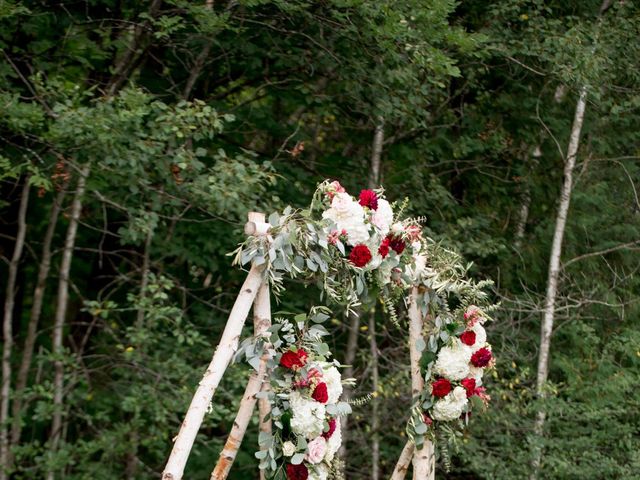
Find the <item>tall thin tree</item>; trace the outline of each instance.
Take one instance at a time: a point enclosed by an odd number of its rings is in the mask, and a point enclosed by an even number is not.
[[[13,342],[13,314],[16,290],[16,281],[19,264],[24,247],[27,227],[26,220],[30,189],[29,177],[26,177],[21,195],[17,220],[18,228],[12,257],[9,263],[3,321],[2,384],[0,390],[0,480],[5,480],[9,477],[6,468],[9,464],[10,454],[9,449],[8,418],[11,388],[11,382],[12,372],[11,361]]]

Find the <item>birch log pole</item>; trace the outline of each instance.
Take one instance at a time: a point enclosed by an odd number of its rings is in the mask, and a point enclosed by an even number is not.
[[[544,389],[548,376],[550,347],[555,315],[555,304],[557,295],[562,247],[573,184],[573,171],[579,146],[586,105],[587,89],[585,85],[581,88],[574,116],[564,168],[564,178],[557,215],[549,264],[543,322],[542,322],[536,386],[536,393],[539,398],[544,398]],[[531,479],[536,480],[541,463],[542,453],[541,448],[535,448],[532,463]],[[534,428],[534,432],[537,438],[542,435],[546,414],[541,408],[537,413]]]
[[[414,443],[410,440],[408,440],[405,445],[402,451],[394,469],[392,473],[391,480],[404,480],[414,455],[415,447]]]
[[[409,310],[408,314],[409,320],[410,361],[411,369],[412,397],[417,398],[424,388],[424,379],[421,372],[420,365],[421,352],[417,349],[417,342],[423,338],[424,320],[417,303],[418,293],[418,288],[414,286],[411,291]],[[413,480],[433,480],[435,477],[435,459],[433,442],[426,440],[421,449],[415,449],[413,457]]]
[[[263,266],[252,265],[233,306],[220,341],[215,351],[212,359],[194,395],[174,444],[170,455],[162,475],[162,480],[179,480],[183,477],[184,468],[207,409],[238,345],[240,335],[249,311],[260,287],[263,283]],[[245,231],[252,229],[256,232],[267,231],[267,226],[260,222],[252,221],[251,213]]]
[[[29,176],[26,176],[20,200],[17,222],[18,226],[14,250],[9,264],[4,308],[3,325],[2,381],[0,392],[0,479],[5,480],[8,474],[6,470],[9,464],[10,456],[9,445],[8,422],[12,370],[11,369],[11,359],[13,343],[13,315],[16,286],[17,273],[25,242],[26,230],[26,215],[28,206],[30,189]]]
[[[52,351],[55,357],[54,364],[54,383],[53,412],[50,450],[53,452],[57,451],[62,435],[64,380],[64,363],[62,359],[63,351],[63,334],[67,311],[69,296],[69,280],[72,260],[87,178],[91,167],[86,163],[81,169],[77,182],[75,194],[71,207],[71,213],[64,244],[63,253],[60,265],[57,299],[52,340]],[[56,471],[49,469],[46,476],[46,480],[54,480]]]
[[[265,381],[268,374],[267,365],[269,358],[268,350],[271,345],[265,345],[265,350],[260,362],[258,372],[254,372],[250,378],[244,394],[231,431],[211,476],[211,480],[223,480],[227,478],[245,434],[256,404],[255,395],[260,391],[269,391],[270,383]],[[270,290],[268,284],[265,280],[258,291],[253,307],[254,337],[266,336],[271,324]],[[261,432],[271,432],[272,427],[270,419],[263,421],[270,412],[271,408],[268,399],[260,399],[258,403],[259,407],[259,423]],[[261,229],[256,225],[264,225],[265,218],[263,214],[252,212],[249,217],[250,221],[247,226],[246,231],[255,233],[258,229],[266,233],[266,229]],[[260,478],[264,480],[265,472],[260,470]]]

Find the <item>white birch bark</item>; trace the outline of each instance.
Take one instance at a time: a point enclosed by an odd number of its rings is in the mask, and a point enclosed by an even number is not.
[[[56,359],[54,363],[54,384],[53,413],[50,443],[50,450],[53,452],[57,451],[62,434],[64,378],[64,364],[60,358],[63,354],[63,333],[68,304],[69,292],[69,276],[77,232],[82,206],[82,202],[90,169],[87,163],[81,169],[78,179],[75,193],[71,208],[71,213],[63,250],[63,254],[60,267],[56,309],[55,313],[52,343],[52,351]],[[52,480],[56,477],[54,470],[49,470],[46,476],[47,480]]]
[[[563,241],[573,184],[573,171],[579,146],[586,105],[587,90],[586,86],[581,89],[576,107],[564,168],[564,178],[556,220],[553,240],[549,264],[543,322],[541,326],[541,332],[537,374],[536,391],[538,397],[543,398],[545,394],[545,386],[548,376],[550,347],[555,315],[555,305],[557,294]],[[538,410],[533,433],[538,437],[542,435],[546,416],[544,410]],[[534,452],[532,463],[533,470],[530,478],[536,479],[540,467],[542,455],[541,449],[537,448]]]
[[[410,440],[408,440],[405,445],[402,451],[394,469],[391,476],[391,480],[404,480],[408,471],[410,465],[414,454],[415,448],[414,443]]]
[[[8,421],[9,408],[11,391],[11,378],[12,374],[11,359],[13,344],[13,314],[16,290],[16,281],[19,264],[25,244],[26,228],[26,216],[30,192],[29,177],[26,177],[20,200],[17,223],[18,225],[13,254],[9,263],[3,321],[2,383],[0,389],[0,480],[8,479],[6,469],[10,460]]]
[[[417,342],[421,339],[423,339],[424,319],[417,305],[418,292],[418,288],[414,286],[411,291],[409,310],[408,312],[409,320],[410,363],[411,369],[412,397],[417,398],[424,388],[424,379],[421,372],[420,365],[421,353],[417,347]],[[415,449],[413,457],[413,480],[433,480],[435,477],[435,460],[433,443],[427,439],[421,449]]]
[[[225,480],[235,460],[237,453],[245,434],[257,401],[255,396],[260,390],[264,380],[266,365],[260,362],[260,371],[252,374],[248,382],[238,411],[231,430],[224,447],[220,454],[219,459],[211,475],[211,480]]]
[[[258,292],[254,305],[254,335],[257,337],[268,335],[267,330],[272,326],[271,318],[270,291],[268,282],[264,282]],[[259,420],[259,432],[272,433],[272,422],[270,418],[264,420],[271,412],[271,405],[268,398],[262,398],[258,400]],[[268,379],[267,363],[270,357],[268,350],[271,345],[266,345],[260,363],[259,372],[265,372],[266,378],[261,376],[263,383],[260,390],[267,392],[270,391],[270,383]],[[260,479],[265,480],[266,474],[264,470],[260,470]]]
[[[262,267],[253,265],[250,270],[232,309],[220,341],[216,349],[212,359],[199,385],[188,409],[166,465],[162,476],[162,480],[181,480],[187,460],[207,409],[221,380],[224,373],[237,349],[239,338],[247,316],[252,304],[263,281]]]
[[[50,269],[52,252],[51,247],[54,234],[65,193],[63,188],[54,198],[44,239],[36,284],[33,295],[33,302],[26,334],[21,362],[17,375],[16,386],[12,408],[12,418],[11,445],[19,444],[22,426],[21,420],[23,401],[22,396],[27,384],[29,372],[31,366],[42,308],[48,275]]]

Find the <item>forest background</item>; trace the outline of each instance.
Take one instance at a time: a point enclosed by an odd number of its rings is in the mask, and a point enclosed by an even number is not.
[[[640,4],[631,1],[449,0],[362,1],[236,0],[122,2],[113,0],[35,1],[4,0],[0,2],[0,240],[3,316],[3,379],[0,400],[0,478],[129,479],[158,478],[195,386],[210,358],[244,274],[229,265],[248,211],[274,212],[287,204],[304,208],[318,181],[336,178],[354,195],[371,183],[383,184],[390,199],[409,199],[408,215],[426,216],[425,231],[465,255],[475,279],[495,279],[494,298],[502,303],[488,332],[499,364],[487,386],[493,399],[488,413],[474,417],[453,458],[449,479],[528,479],[540,454],[540,479],[633,479],[640,470],[640,330],[640,199]],[[354,409],[346,439],[346,479],[388,478],[406,438],[403,430],[411,404],[406,333],[387,320],[381,306],[353,320],[336,309],[331,349],[360,381],[351,398],[374,396]],[[187,464],[186,479],[207,479],[228,432],[248,374],[246,365],[234,365],[224,380]],[[255,417],[230,478],[256,478],[257,421]],[[317,289],[291,283],[276,309],[301,312],[319,301]],[[553,253],[559,253],[552,336],[541,335]],[[568,211],[561,253],[552,246],[563,199]],[[551,339],[548,378],[539,379],[540,344]],[[585,114],[574,156],[569,145],[581,105]],[[375,138],[382,144],[381,156],[372,155]],[[537,411],[547,418],[536,430]]]

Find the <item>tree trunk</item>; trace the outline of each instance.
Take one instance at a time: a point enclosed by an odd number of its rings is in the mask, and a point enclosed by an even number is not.
[[[271,326],[271,318],[270,291],[268,282],[264,282],[258,292],[254,305],[254,335],[257,337],[266,337]],[[258,400],[259,419],[259,426],[260,432],[272,433],[272,422],[270,418],[264,419],[271,414],[271,404],[267,398],[262,398]],[[270,358],[268,351],[270,345],[265,345],[265,349],[260,364],[259,370],[265,372],[266,378],[261,377],[262,382],[261,390],[266,392],[270,391],[270,383],[268,380],[269,373],[267,370],[267,363]],[[265,480],[266,474],[264,470],[260,470],[260,479]]]
[[[162,476],[163,480],[181,480],[185,465],[206,411],[226,369],[236,351],[243,326],[257,292],[263,282],[262,267],[253,265],[234,304],[220,341],[211,361],[200,383],[188,409],[168,460]]]
[[[372,151],[368,184],[369,189],[375,188],[379,180],[379,176],[382,150],[384,139],[384,119],[379,116],[379,122],[376,128],[372,145]],[[350,321],[345,358],[346,367],[344,373],[344,378],[352,378],[354,374],[353,364],[355,360],[358,344],[358,340],[360,328],[360,319],[359,315],[351,314]],[[342,444],[337,455],[345,461],[346,456],[348,437],[348,430],[349,416],[344,416],[340,417],[342,436]],[[343,390],[343,400],[347,402],[352,398],[352,388],[346,385]],[[378,470],[374,462],[372,469]],[[377,367],[377,358],[376,360],[376,369]],[[375,338],[371,337],[375,341]]]
[[[414,399],[419,396],[424,388],[424,379],[422,375],[420,365],[421,353],[417,347],[417,343],[421,338],[423,341],[424,319],[417,305],[418,291],[418,287],[413,287],[411,291],[409,310],[408,314],[409,318],[409,332],[412,396]],[[426,440],[421,449],[415,449],[413,459],[413,480],[433,480],[435,477],[435,459],[433,442]]]
[[[563,240],[572,190],[573,174],[585,112],[587,92],[586,86],[581,89],[576,107],[564,169],[564,178],[557,215],[549,264],[546,295],[543,322],[542,322],[536,386],[536,393],[539,398],[544,398],[545,394],[544,390],[548,375],[550,346],[555,314],[555,305],[557,294]],[[542,436],[546,414],[542,408],[537,412],[534,430],[536,437]],[[536,478],[541,464],[542,452],[541,448],[536,448],[533,456],[531,480]]]
[[[142,268],[141,269],[141,275],[140,298],[141,301],[146,298],[146,292],[148,285],[150,269],[150,249],[153,239],[154,232],[150,229],[145,239]],[[144,324],[145,309],[141,306],[137,311],[136,322],[136,327],[139,329],[143,328]]]
[[[53,413],[50,449],[53,452],[57,451],[62,434],[63,399],[64,383],[64,364],[61,358],[63,354],[63,334],[68,301],[69,278],[79,219],[82,207],[82,201],[90,168],[88,164],[82,167],[77,183],[75,195],[71,207],[71,215],[64,244],[63,255],[60,266],[59,279],[52,343],[52,352],[55,357],[54,364],[54,386]],[[48,470],[46,480],[52,480],[56,477],[54,470]]]
[[[515,249],[520,251],[526,227],[528,220],[531,201],[531,190],[529,178],[523,178],[523,191],[521,197],[521,207],[519,212],[515,235],[514,244]],[[527,156],[529,160],[528,171],[529,177],[534,170],[535,166],[539,163],[539,159],[542,155],[540,146],[537,146],[532,153],[530,157]]]
[[[22,358],[17,377],[12,412],[11,445],[17,445],[20,441],[22,426],[23,393],[27,385],[29,372],[31,366],[42,308],[48,275],[50,269],[52,253],[51,248],[54,234],[65,193],[63,189],[54,197],[47,228],[43,242],[41,257],[35,289],[33,295],[33,300],[23,351]]]
[[[391,476],[391,480],[404,480],[408,471],[410,465],[415,451],[415,444],[410,440],[406,442],[406,443],[402,451]]]
[[[231,431],[223,449],[220,454],[219,459],[211,475],[211,480],[222,480],[226,479],[233,464],[255,407],[257,400],[255,396],[260,390],[264,380],[266,365],[260,362],[260,371],[252,374],[247,385]]]
[[[9,465],[10,456],[9,443],[8,420],[12,372],[11,359],[13,343],[13,314],[16,289],[16,281],[19,264],[25,243],[26,229],[26,217],[30,191],[29,178],[27,175],[23,188],[18,211],[18,226],[14,250],[9,264],[4,308],[3,327],[2,381],[0,392],[0,480],[8,479],[6,469]]]

